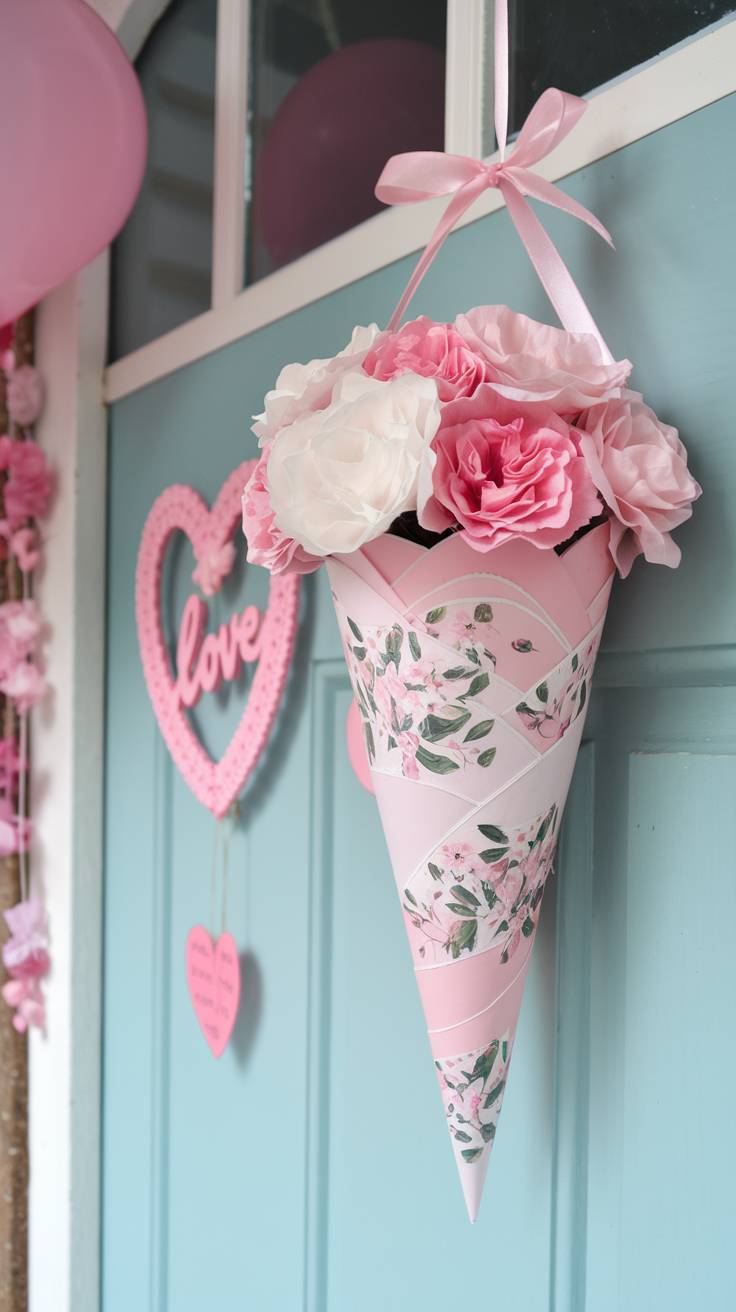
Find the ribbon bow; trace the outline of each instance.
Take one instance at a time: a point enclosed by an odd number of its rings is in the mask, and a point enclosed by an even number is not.
[[[471,157],[440,152],[410,152],[389,158],[374,190],[378,199],[387,204],[407,204],[448,195],[452,197],[414,271],[388,326],[394,331],[421,280],[450,232],[475,199],[485,190],[498,188],[534,267],[564,327],[571,331],[590,333],[597,339],[607,362],[613,359],[562,257],[525,198],[530,196],[582,220],[613,246],[609,232],[593,213],[530,168],[544,158],[570,133],[587,108],[585,100],[551,87],[534,104],[507,159],[506,156],[508,104],[508,36],[506,0],[496,0],[495,61],[495,124],[499,158],[489,164]]]

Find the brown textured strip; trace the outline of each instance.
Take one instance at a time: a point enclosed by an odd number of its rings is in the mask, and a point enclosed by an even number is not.
[[[27,1312],[28,1302],[28,1078],[27,1036],[18,1034],[12,1024],[12,1010],[0,1000],[0,1312]],[[16,854],[0,858],[0,913],[13,906],[21,897],[19,860]],[[18,599],[22,594],[22,580],[16,561],[11,557],[0,565],[0,601]],[[33,334],[32,315],[28,314],[17,324],[14,344],[18,363],[31,363],[33,355]],[[17,717],[5,698],[0,698],[0,722],[4,735],[17,735]],[[7,431],[8,418],[5,403],[4,376],[0,370],[0,432]],[[0,943],[5,941],[7,934],[4,922],[0,920]],[[3,983],[6,977],[4,968],[0,966]]]

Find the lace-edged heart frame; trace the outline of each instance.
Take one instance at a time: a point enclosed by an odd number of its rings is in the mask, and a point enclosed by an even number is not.
[[[218,818],[223,816],[244,788],[268,742],[277,717],[288,678],[298,625],[300,577],[271,577],[267,609],[258,630],[258,659],[244,710],[224,755],[214,762],[196,735],[183,703],[176,672],[172,670],[162,626],[161,590],[166,552],[179,531],[190,539],[197,565],[193,575],[208,596],[215,594],[232,568],[237,554],[232,537],[241,520],[241,492],[257,462],[248,460],[233,471],[223,485],[211,510],[198,492],[188,485],[172,485],[159,495],[146,520],[139,549],[136,574],[136,616],[141,657],[149,695],[163,738],[181,775],[198,800]],[[222,664],[234,668],[241,653],[222,650]],[[218,640],[212,634],[207,651],[214,652]],[[253,642],[252,626],[246,641]],[[216,677],[207,692],[217,686]]]

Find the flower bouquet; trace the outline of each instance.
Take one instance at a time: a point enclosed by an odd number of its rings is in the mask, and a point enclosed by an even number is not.
[[[585,103],[551,90],[536,103],[507,161],[505,155],[505,5],[498,3],[496,36],[497,163],[424,153],[390,159],[376,190],[384,200],[405,202],[443,193],[453,197],[386,331],[361,326],[337,357],[284,368],[254,425],[263,453],[242,497],[249,560],[274,572],[310,572],[326,562],[351,681],[361,715],[375,792],[395,874],[451,1140],[471,1221],[475,1220],[503,1097],[530,954],[585,718],[593,672],[615,567],[625,577],[637,555],[674,567],[680,558],[670,531],[686,519],[699,492],[678,437],[627,385],[631,364],[613,360],[557,251],[525,202],[531,193],[604,231],[595,218],[529,169],[577,120]],[[498,187],[564,326],[556,329],[497,305],[472,309],[448,325],[422,317],[400,324],[409,297],[459,215],[485,187]]]

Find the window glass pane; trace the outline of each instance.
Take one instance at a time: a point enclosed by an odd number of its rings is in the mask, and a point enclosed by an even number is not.
[[[143,187],[130,218],[113,247],[111,317],[111,356],[116,359],[208,309],[211,303],[216,0],[173,0],[147,41],[136,64],[147,108],[149,130],[149,153]]]
[[[509,33],[511,53],[510,127],[517,132],[536,98],[550,85],[582,96],[657,55],[736,10],[736,0],[595,0],[557,0],[553,5],[546,0],[509,0]]]
[[[246,282],[252,282],[368,218],[382,208],[372,193],[387,156],[404,150],[443,149],[447,0],[277,0],[253,0],[247,180]]]

